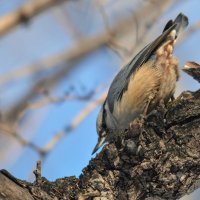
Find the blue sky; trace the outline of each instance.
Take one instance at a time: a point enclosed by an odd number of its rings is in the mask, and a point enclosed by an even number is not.
[[[58,54],[69,49],[75,44],[76,40],[73,35],[59,24],[54,9],[49,12],[45,12],[34,18],[28,26],[19,26],[9,33],[0,39],[0,77],[7,75],[14,70],[20,69],[22,67],[28,67],[30,63],[36,63],[40,60],[49,56]],[[48,180],[54,180],[60,177],[76,175],[78,177],[91,158],[91,153],[97,141],[96,126],[96,117],[100,107],[97,107],[78,127],[64,137],[47,156],[42,164],[42,173]],[[120,68],[121,62],[120,58],[108,48],[105,46],[102,47],[86,55],[85,57],[73,62],[74,67],[70,71],[66,77],[51,91],[51,95],[61,96],[73,88],[72,93],[75,95],[83,95],[90,92],[100,86],[100,92],[94,95],[91,101],[99,97],[102,92],[106,90],[114,76]],[[42,147],[59,131],[68,125],[71,121],[89,102],[87,101],[73,100],[58,104],[50,104],[41,108],[32,111],[28,111],[25,116],[25,123],[21,124],[17,129],[22,136],[35,144]],[[14,175],[19,178],[33,180],[32,172],[39,157],[38,153],[29,147],[21,147],[18,142],[10,138],[10,142],[6,137],[2,135],[2,143],[0,143],[0,150],[3,149],[6,153],[0,157],[0,168],[6,168]],[[82,8],[72,3],[67,6],[63,6],[61,10],[67,12],[69,18],[75,25],[79,27],[79,34],[85,36],[92,36],[98,33],[104,29],[102,17],[96,9],[93,4],[86,0],[81,3]],[[149,34],[149,38],[154,31],[161,31],[164,24],[169,18],[174,18],[180,11],[188,16],[191,24],[195,23],[200,17],[199,11],[200,5],[200,1],[194,0],[192,1],[179,1],[178,5],[173,7],[163,14],[156,27]],[[24,78],[11,82],[3,88],[0,84],[1,95],[0,100],[0,109],[4,110],[11,105],[27,91],[33,78]],[[188,60],[193,60],[200,63],[199,46],[200,31],[196,31],[193,35],[178,46],[175,51],[176,56],[180,58],[180,67]],[[194,90],[199,88],[198,83],[185,74],[181,73],[181,78],[177,88],[177,94],[184,90]],[[9,1],[0,2],[0,16],[15,9],[27,1],[13,0]],[[119,7],[115,6],[113,9],[118,11],[113,16],[118,16],[120,12]],[[131,2],[127,0],[124,7],[127,7]],[[112,1],[110,1],[110,6],[112,6]],[[75,12],[80,12],[78,16]],[[82,13],[83,17],[79,18]]]

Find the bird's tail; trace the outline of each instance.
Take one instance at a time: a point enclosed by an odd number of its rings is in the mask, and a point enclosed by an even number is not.
[[[168,22],[165,26],[163,32],[167,31],[169,29],[173,26],[174,26],[174,30],[176,31],[176,38],[181,31],[182,33],[182,30],[186,28],[189,22],[188,21],[188,17],[181,13],[179,14],[178,15],[174,21],[172,20],[168,21]]]

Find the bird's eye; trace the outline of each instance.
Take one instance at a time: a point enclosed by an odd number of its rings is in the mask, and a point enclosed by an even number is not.
[[[103,132],[101,131],[102,129],[101,128],[97,128],[98,133]]]
[[[106,132],[102,130],[101,129],[102,133],[101,131],[101,137],[105,137],[106,136]]]

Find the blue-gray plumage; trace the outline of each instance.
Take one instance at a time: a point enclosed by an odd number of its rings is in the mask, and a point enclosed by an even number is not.
[[[93,151],[94,154],[105,142],[109,141],[123,130],[127,128],[131,122],[141,114],[147,114],[154,109],[158,105],[160,101],[167,103],[174,93],[177,79],[178,79],[178,63],[177,59],[173,57],[172,53],[175,42],[178,35],[188,24],[188,18],[184,15],[181,12],[174,21],[170,20],[166,25],[161,35],[156,39],[145,47],[124,67],[121,70],[114,79],[109,89],[107,97],[101,109],[97,118],[97,130],[99,137],[98,142]]]

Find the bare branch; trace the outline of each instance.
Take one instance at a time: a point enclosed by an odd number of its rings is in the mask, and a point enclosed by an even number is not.
[[[4,16],[0,18],[0,36],[4,35],[14,28],[15,27],[20,24],[26,24],[34,17],[40,13],[48,9],[53,6],[58,5],[67,1],[68,0],[41,0],[37,0],[35,1],[31,1],[27,3],[20,8],[15,11]]]
[[[62,30],[67,34],[70,34],[70,38],[71,37],[75,40],[81,40],[79,39],[84,37],[83,36],[81,32],[79,30],[77,26],[75,26],[75,25],[70,18],[70,15],[66,12],[65,11],[62,7],[57,7],[57,8],[53,10],[53,14],[55,17],[59,25],[61,25]]]
[[[168,105],[166,113],[162,108],[158,108],[158,113],[155,115],[150,115],[146,120],[138,119],[131,124],[129,129],[113,142],[105,146],[101,152],[93,159],[89,163],[79,178],[69,177],[58,179],[54,182],[50,182],[42,176],[41,181],[37,181],[31,184],[17,179],[4,170],[0,172],[0,194],[3,199],[10,200],[14,198],[9,193],[13,186],[16,188],[12,191],[15,195],[15,199],[19,199],[19,190],[25,192],[24,196],[31,195],[27,200],[33,200],[30,198],[52,200],[57,198],[70,200],[75,199],[108,199],[112,200],[119,199],[142,200],[176,200],[192,192],[200,186],[199,182],[200,178],[200,153],[199,149],[200,143],[200,90],[191,93],[190,97],[184,98],[180,98]],[[198,73],[200,68],[196,68]],[[8,185],[6,181],[10,181]]]
[[[55,68],[57,64],[63,63],[67,61],[72,61],[80,58],[86,54],[98,48],[103,45],[108,44],[114,35],[122,30],[126,31],[131,28],[133,29],[135,27],[129,27],[133,20],[133,16],[137,16],[140,20],[141,24],[148,24],[148,26],[144,26],[140,36],[139,36],[138,40],[143,38],[143,34],[149,29],[150,24],[153,24],[156,18],[157,17],[172,4],[173,0],[163,2],[156,0],[157,4],[146,4],[140,9],[136,12],[131,17],[127,17],[118,22],[112,27],[108,30],[97,35],[93,37],[87,38],[82,39],[79,41],[69,50],[64,51],[62,54],[55,55],[44,59],[31,65],[22,67],[18,71],[14,70],[10,73],[8,75],[0,76],[0,86],[10,81],[13,81],[28,75],[34,75],[34,74],[51,68]],[[154,10],[156,6],[160,6],[157,12],[146,13],[146,10]]]
[[[42,150],[43,153],[45,154],[49,153],[62,138],[67,134],[77,127],[97,106],[103,102],[106,96],[107,92],[105,92],[96,100],[89,103],[88,104],[72,121],[69,125],[62,130],[55,134],[50,140],[44,147]]]
[[[8,120],[9,121],[14,122],[18,120],[21,116],[26,108],[28,107],[28,103],[31,99],[35,97],[38,91],[42,88],[49,89],[47,88],[53,87],[60,81],[61,81],[63,77],[67,74],[70,69],[69,65],[68,67],[64,67],[50,75],[46,77],[41,80],[35,81],[34,85],[32,87],[24,97],[22,97],[20,101],[7,113],[6,117]]]
[[[39,153],[41,157],[42,154],[42,149],[35,144],[24,139],[20,134],[16,132],[16,123],[14,123],[4,122],[0,121],[0,132],[8,135],[12,137],[20,143],[20,145],[24,146],[28,146],[38,153]]]
[[[20,142],[20,144],[24,146],[28,146],[34,150],[40,155],[43,160],[49,152],[55,147],[60,140],[74,129],[94,110],[97,106],[103,102],[106,96],[107,92],[105,92],[96,100],[88,103],[88,105],[73,119],[71,123],[62,130],[55,134],[46,145],[42,148],[31,142],[27,141],[21,137],[19,133],[16,132],[16,128],[13,123],[9,124],[5,122],[1,122],[0,125],[0,131],[6,132],[8,134],[13,137]]]
[[[36,168],[33,172],[35,175],[37,184],[41,183],[41,178],[42,180],[41,175],[41,161],[37,161]]]

